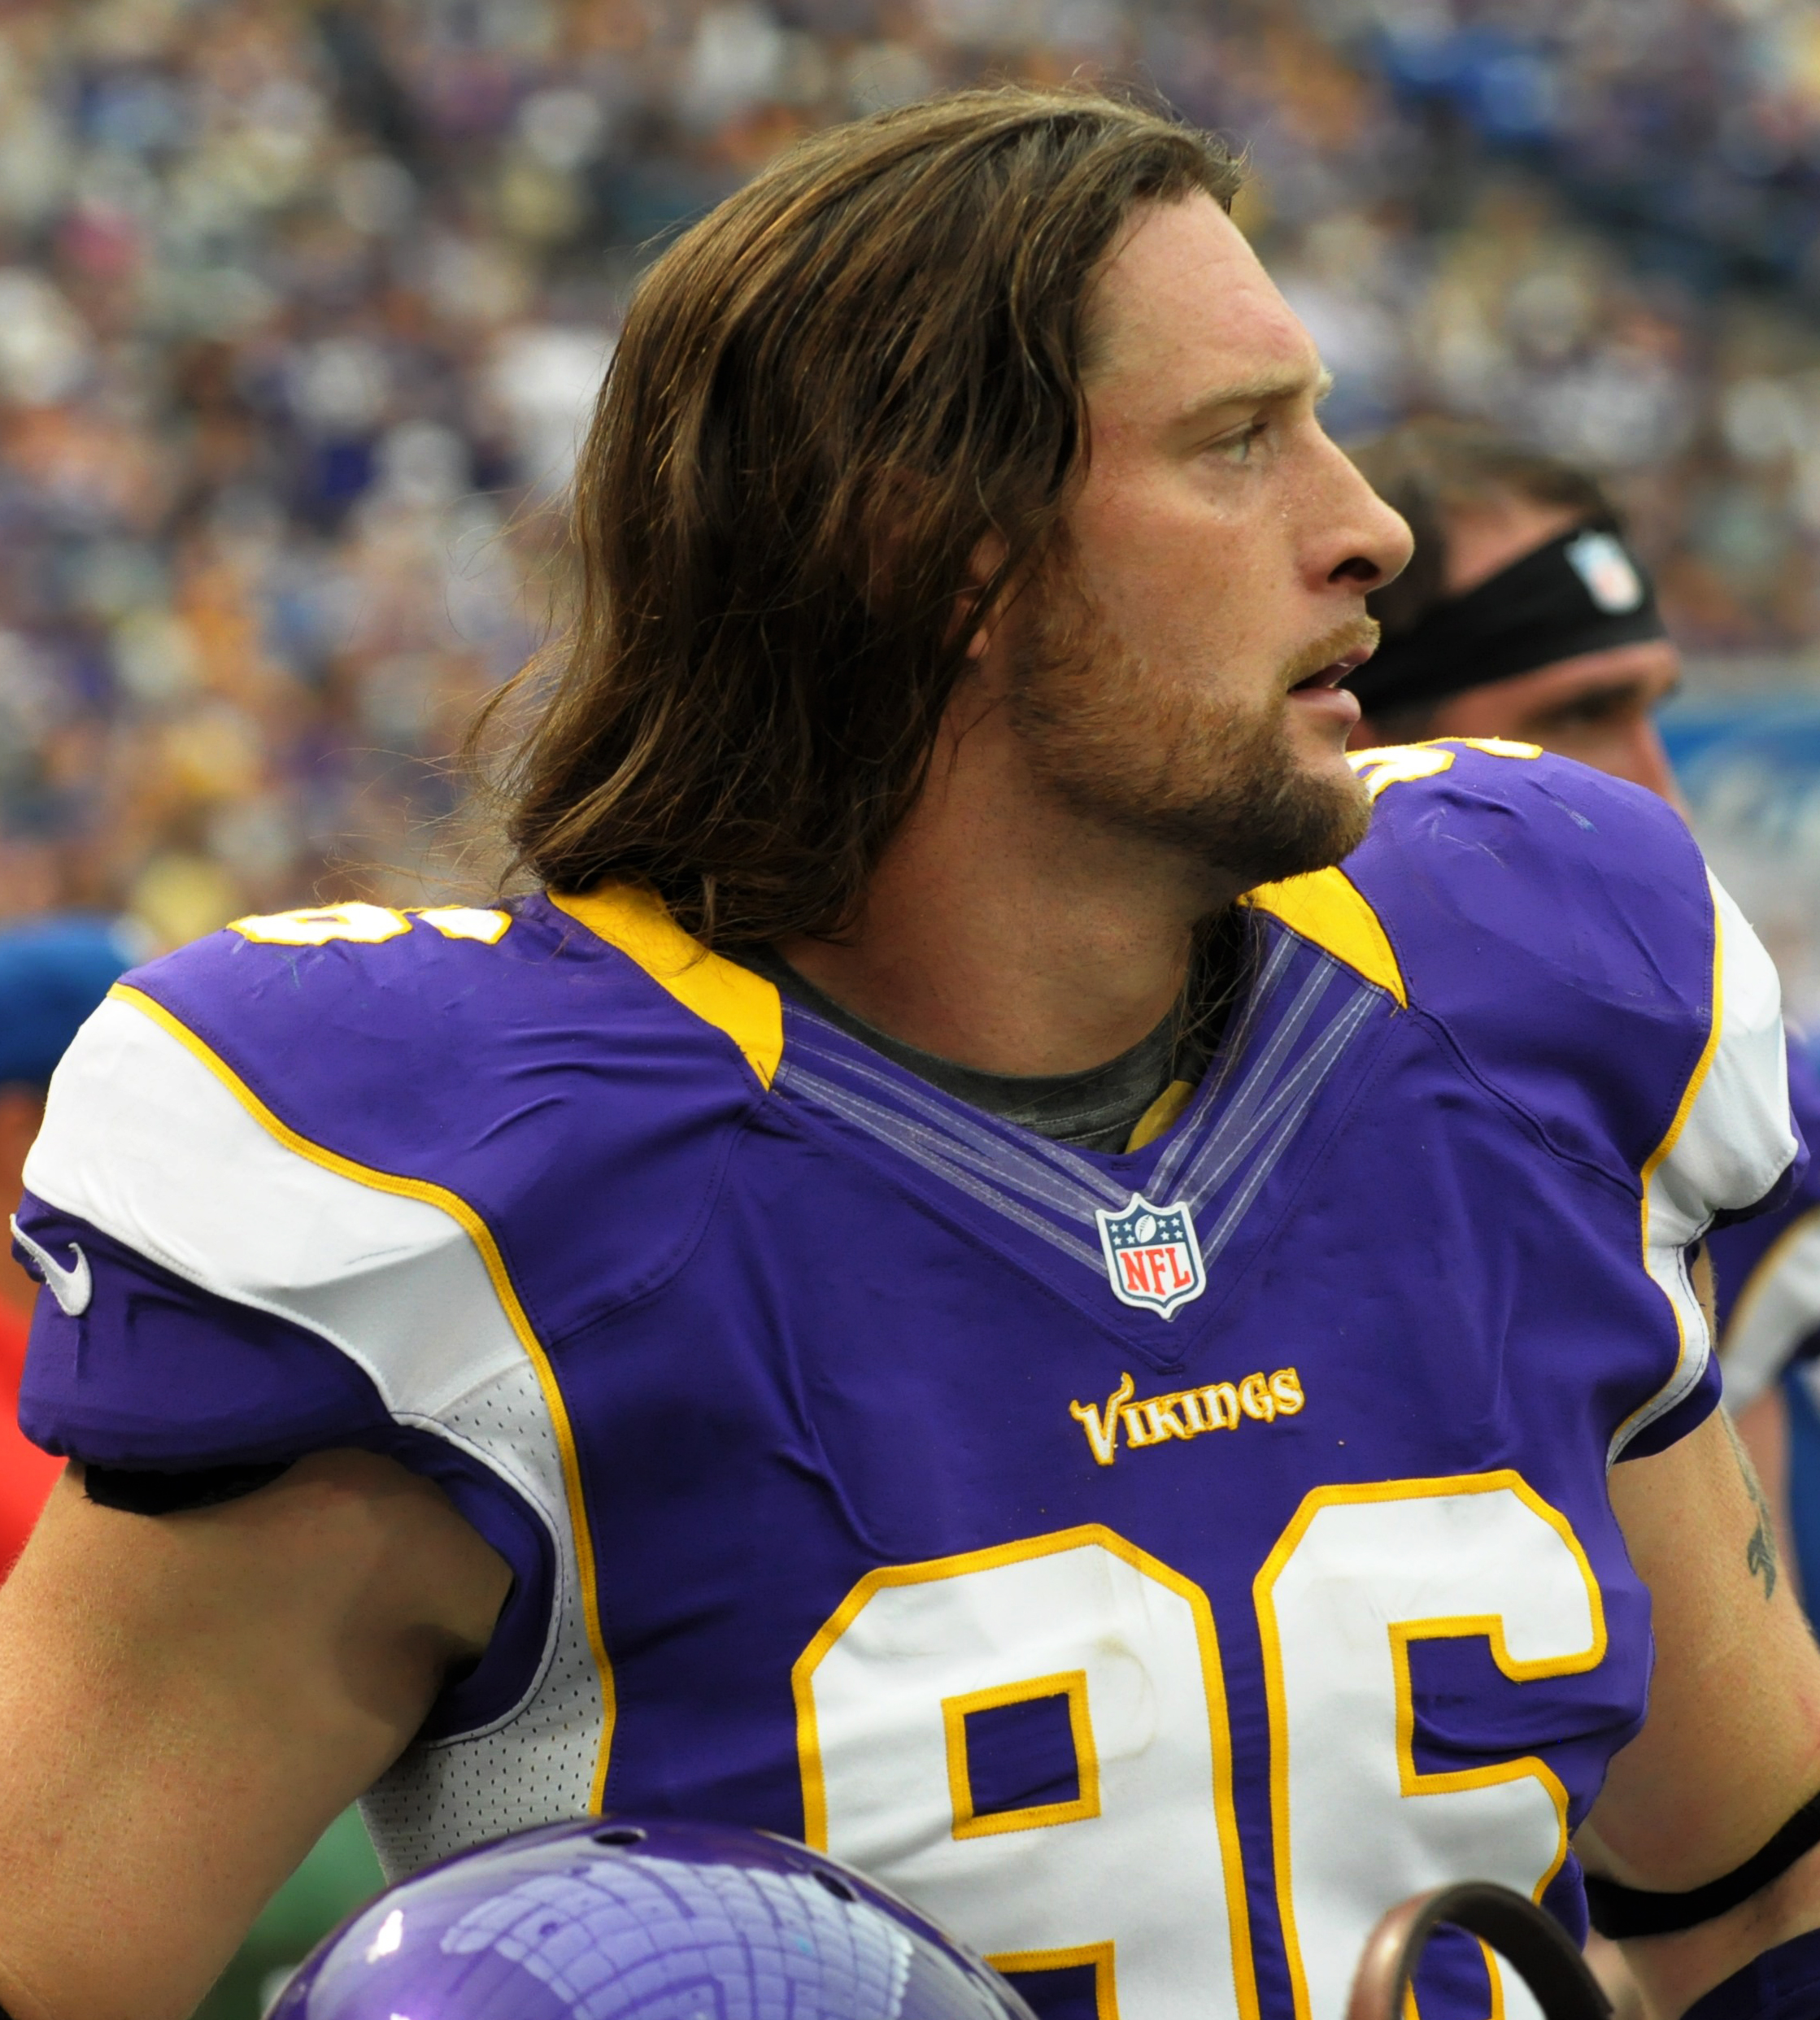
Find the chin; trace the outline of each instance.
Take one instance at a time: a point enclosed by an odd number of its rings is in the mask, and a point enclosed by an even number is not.
[[[1282,730],[1283,743],[1297,752],[1307,769],[1330,768],[1344,764],[1348,738],[1361,719],[1352,712],[1324,711],[1319,713],[1298,707],[1292,701],[1287,707]]]
[[[1222,877],[1239,876],[1246,888],[1276,882],[1335,866],[1356,849],[1369,828],[1372,808],[1369,792],[1343,760],[1337,766],[1303,767],[1280,750],[1274,763],[1225,780],[1219,793],[1172,806],[1152,805],[1141,818],[1127,818],[1124,824],[1194,855]]]
[[[1373,804],[1367,788],[1340,755],[1336,761],[1281,773],[1270,790],[1252,799],[1243,837],[1234,837],[1247,874],[1255,872],[1256,882],[1275,882],[1340,864],[1363,842],[1370,825]]]

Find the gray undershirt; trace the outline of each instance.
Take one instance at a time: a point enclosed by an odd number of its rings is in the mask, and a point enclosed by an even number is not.
[[[1008,1075],[966,1067],[897,1040],[845,1009],[789,964],[770,947],[740,948],[738,960],[768,980],[792,1000],[955,1099],[1058,1142],[1103,1152],[1122,1152],[1137,1123],[1160,1094],[1177,1078],[1197,1078],[1205,1060],[1203,1049],[1187,1058],[1179,1041],[1182,1020],[1175,1010],[1136,1045],[1098,1067],[1078,1073],[1037,1076]]]

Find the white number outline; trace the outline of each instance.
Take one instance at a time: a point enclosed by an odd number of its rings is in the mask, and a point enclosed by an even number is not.
[[[510,913],[492,908],[450,906],[398,909],[358,900],[343,903],[262,915],[250,915],[230,921],[228,928],[255,944],[315,947],[335,943],[378,945],[411,931],[414,920],[420,919],[446,939],[472,940],[490,946],[497,943],[512,923]]]
[[[1456,753],[1445,747],[1450,744],[1473,749],[1490,755],[1530,760],[1544,755],[1540,745],[1501,738],[1461,737],[1398,745],[1377,747],[1348,754],[1348,763],[1365,781],[1374,802],[1389,786],[1438,776],[1452,768]]]
[[[1428,1616],[1387,1622],[1394,1678],[1398,1787],[1401,1796],[1438,1795],[1533,1778],[1545,1791],[1558,1819],[1557,1851],[1532,1892],[1539,1902],[1561,1870],[1569,1852],[1569,1795],[1553,1769],[1533,1752],[1473,1768],[1423,1773],[1414,1763],[1415,1713],[1408,1650],[1413,1641],[1482,1637],[1500,1673],[1517,1683],[1595,1670],[1608,1654],[1609,1638],[1600,1584],[1571,1524],[1512,1468],[1487,1473],[1333,1485],[1311,1490],[1274,1545],[1252,1583],[1269,1721],[1272,1865],[1274,1896],[1297,2020],[1309,2020],[1308,1996],[1291,1892],[1287,1714],[1283,1661],[1274,1604],[1274,1587],[1317,1515],[1326,1508],[1509,1492],[1557,1534],[1572,1556],[1585,1587],[1592,1629],[1591,1645],[1578,1652],[1525,1660],[1511,1655],[1501,1613]],[[806,1842],[828,1848],[828,1805],[813,1691],[816,1669],[880,1590],[952,1578],[1091,1545],[1103,1548],[1185,1600],[1194,1622],[1207,1700],[1215,1809],[1237,2005],[1243,2020],[1258,2020],[1252,1935],[1233,1788],[1232,1736],[1217,1630],[1208,1594],[1191,1580],[1102,1524],[1087,1524],[1046,1535],[917,1563],[880,1567],[860,1578],[791,1668]],[[1117,2020],[1113,1941],[992,1954],[987,1960],[1004,1971],[1093,1966],[1099,2020]],[[1078,1759],[1085,1711],[1067,1674],[1012,1683],[943,1704],[952,1793],[959,1793],[954,1768],[956,1730],[964,1710],[1038,1695],[1035,1684],[1067,1685]],[[1090,1813],[1081,1805],[1061,1805],[973,1824],[962,1835],[1065,1822]],[[1502,1983],[1493,1954],[1483,1945],[1495,2007],[1501,2006]]]
[[[1310,2020],[1309,2001],[1291,1895],[1287,1711],[1273,1590],[1317,1514],[1326,1508],[1509,1491],[1557,1533],[1574,1557],[1586,1587],[1594,1631],[1591,1647],[1579,1653],[1525,1661],[1510,1656],[1501,1614],[1426,1617],[1388,1623],[1395,1691],[1397,1770],[1400,1795],[1440,1794],[1531,1778],[1539,1783],[1555,1807],[1560,1835],[1555,1856],[1531,1892],[1538,1904],[1565,1861],[1570,1844],[1567,1791],[1546,1761],[1530,1754],[1476,1768],[1424,1774],[1415,1766],[1413,1698],[1408,1652],[1413,1641],[1478,1636],[1486,1639],[1500,1673],[1517,1683],[1589,1672],[1604,1661],[1609,1644],[1600,1589],[1584,1550],[1568,1521],[1512,1468],[1483,1474],[1326,1486],[1308,1492],[1253,1580],[1269,1722],[1272,1856],[1276,1903],[1297,2020]],[[1501,2004],[1500,1977],[1487,1950],[1495,2004]]]
[[[880,1567],[860,1578],[791,1668],[791,1683],[797,1722],[798,1761],[803,1790],[805,1842],[817,1850],[828,1849],[827,1797],[813,1692],[816,1669],[871,1599],[882,1589],[935,1582],[1087,1547],[1099,1547],[1171,1591],[1189,1607],[1199,1644],[1208,1722],[1213,1803],[1229,1927],[1235,1998],[1241,2020],[1260,2020],[1250,1920],[1233,1784],[1230,1717],[1217,1627],[1208,1595],[1199,1585],[1103,1524],[1088,1524],[1038,1537],[917,1563]],[[1098,2020],[1117,2020],[1112,1941],[991,1955],[986,1960],[1003,1972],[1094,1965]]]

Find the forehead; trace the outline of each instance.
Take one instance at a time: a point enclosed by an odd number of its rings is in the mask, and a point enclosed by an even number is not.
[[[1446,517],[1444,592],[1450,596],[1462,595],[1581,522],[1587,515],[1579,508],[1537,502],[1507,491],[1457,508]]]
[[[1312,341],[1240,233],[1212,197],[1199,193],[1179,202],[1145,206],[1115,247],[1096,283],[1091,304],[1095,342],[1086,381],[1096,410],[1112,405],[1171,411],[1230,386],[1245,386],[1265,378],[1313,379],[1321,368]]]

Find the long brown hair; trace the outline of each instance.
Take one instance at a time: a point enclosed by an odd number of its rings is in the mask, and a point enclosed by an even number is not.
[[[1086,304],[1097,266],[1134,205],[1205,192],[1230,204],[1240,171],[1217,139],[1092,89],[963,92],[821,133],[788,153],[691,230],[655,264],[635,297],[578,466],[573,524],[581,579],[573,625],[512,687],[537,712],[497,780],[520,867],[564,892],[616,878],[652,886],[687,930],[718,944],[835,932],[850,921],[879,851],[914,799],[977,619],[1041,556],[1085,453]],[[956,620],[975,551],[993,533],[1004,558]]]

